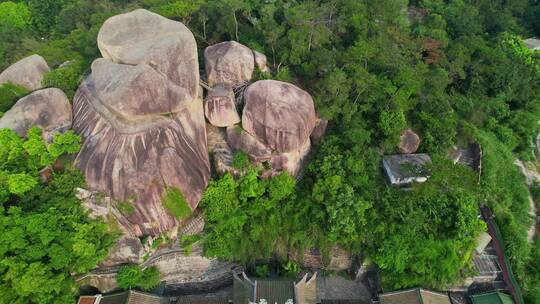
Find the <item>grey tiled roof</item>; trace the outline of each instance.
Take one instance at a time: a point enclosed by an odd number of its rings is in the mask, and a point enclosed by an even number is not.
[[[129,290],[131,291],[127,291],[109,295],[104,295],[101,300],[99,304],[166,304],[170,303],[169,298],[162,297],[155,295],[133,290]]]
[[[280,279],[274,280],[268,279],[266,280],[257,280],[257,293],[256,297],[258,303],[262,299],[266,300],[268,304],[284,304],[288,300],[294,300],[294,280]]]

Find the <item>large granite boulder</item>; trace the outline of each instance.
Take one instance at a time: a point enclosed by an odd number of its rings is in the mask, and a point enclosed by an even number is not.
[[[24,87],[32,91],[42,88],[42,82],[44,74],[50,71],[50,70],[44,58],[38,55],[31,55],[15,63],[9,67],[0,74],[0,84],[10,82]]]
[[[245,105],[242,117],[242,127],[249,133],[255,136],[263,143],[271,149],[278,152],[287,152],[295,150],[301,147],[309,138],[317,122],[313,100],[311,96],[306,92],[291,84],[273,80],[262,80],[254,83],[247,88],[244,95],[245,101]]]
[[[192,97],[197,95],[199,82],[197,48],[194,37],[190,30],[182,23],[167,19],[156,14],[140,8],[129,13],[114,16],[105,21],[98,34],[97,41],[100,52],[104,58],[116,63],[131,65],[137,65],[145,63],[151,66],[158,72],[165,74],[170,80],[184,88]]]
[[[257,138],[244,130],[239,126],[232,126],[227,128],[227,140],[231,146],[238,150],[241,150],[248,154],[253,162],[259,163],[270,160],[272,157],[272,150],[265,145]]]
[[[100,191],[118,201],[132,202],[135,210],[119,223],[133,236],[156,235],[176,227],[180,221],[161,204],[165,187],[174,187],[180,190],[191,208],[196,207],[207,184],[210,173],[210,168],[206,143],[205,121],[202,101],[199,95],[199,81],[196,45],[192,33],[181,23],[169,20],[144,10],[137,10],[132,12],[112,17],[105,22],[98,35],[98,44],[104,58],[96,60],[92,66],[92,72],[79,87],[74,99],[74,130],[83,137],[83,144],[75,163],[85,175],[89,189]]]
[[[209,90],[205,100],[205,114],[209,122],[213,125],[219,127],[224,127],[231,126],[240,122],[240,118],[236,108],[234,92],[229,86],[217,85]]]
[[[22,98],[9,110],[0,119],[0,128],[9,128],[13,130],[21,136],[25,136],[28,130],[34,126],[40,127],[43,131],[43,137],[50,141],[55,132],[62,132],[70,128],[72,123],[72,111],[70,102],[64,92],[56,88],[49,88],[36,91]]]
[[[233,126],[227,128],[227,141],[234,149],[244,151],[254,163],[270,165],[271,169],[263,176],[271,176],[283,171],[287,171],[293,175],[297,174],[301,168],[302,162],[309,152],[311,145],[310,137],[315,127],[317,119],[312,98],[308,93],[291,84],[272,80],[262,80],[254,83],[247,88],[244,95],[245,104],[242,117],[242,124]]]
[[[255,60],[253,51],[249,48],[235,41],[227,41],[207,47],[204,53],[206,74],[208,83],[211,87],[217,84],[224,83],[229,84],[234,87],[236,87],[250,80],[251,80],[255,67]]]
[[[400,137],[399,148],[400,152],[403,154],[410,154],[415,153],[418,149],[420,145],[421,141],[420,137],[413,131],[410,129],[406,129],[408,130],[403,131]]]

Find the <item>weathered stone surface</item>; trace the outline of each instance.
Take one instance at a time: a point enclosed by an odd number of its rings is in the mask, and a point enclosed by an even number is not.
[[[245,92],[245,105],[242,117],[242,126],[244,130],[258,138],[261,142],[272,150],[282,153],[296,150],[303,146],[307,140],[308,141],[317,121],[312,97],[306,92],[291,84],[273,80],[262,80],[254,83],[247,88]]]
[[[317,249],[310,249],[305,251],[301,253],[295,252],[289,252],[289,259],[299,262],[304,268],[320,269],[332,271],[340,271],[349,270],[353,265],[353,256],[349,252],[338,246],[334,246],[329,254],[329,261],[325,261],[325,259],[321,251]]]
[[[163,207],[161,201],[165,187],[170,186],[180,189],[191,208],[195,208],[209,179],[210,168],[207,150],[204,113],[198,84],[199,80],[195,40],[184,25],[143,10],[135,11],[108,19],[100,31],[98,42],[103,55],[106,59],[97,59],[92,66],[92,72],[80,86],[74,99],[74,130],[83,137],[83,145],[75,163],[84,172],[89,189],[100,191],[118,201],[133,201],[134,212],[119,219],[120,224],[134,235],[156,235],[177,226],[178,220]]]
[[[320,118],[317,121],[312,133],[311,133],[310,137],[312,142],[314,143],[318,143],[322,138],[326,132],[326,131],[328,124],[328,120]]]
[[[224,127],[231,126],[240,122],[240,118],[236,109],[234,93],[230,87],[229,88],[218,85],[209,90],[209,91],[205,101],[205,114],[209,122],[213,125],[219,127]]]
[[[421,141],[419,136],[413,131],[411,129],[407,129],[401,134],[400,138],[399,149],[401,153],[406,154],[410,154],[415,153],[418,149],[420,145]]]
[[[240,126],[236,125],[227,128],[227,141],[231,147],[237,150],[241,150],[248,154],[252,162],[259,163],[272,159],[272,151],[255,137],[243,130]]]
[[[141,242],[137,237],[123,236],[117,242],[115,246],[111,248],[109,256],[105,260],[100,263],[100,267],[111,267],[117,265],[129,263],[140,263],[142,259],[143,249]]]
[[[146,64],[132,65],[117,64],[105,59],[96,59],[92,65],[92,86],[97,98],[105,103],[105,106],[113,112],[120,114],[127,120],[132,121],[139,119],[145,119],[157,115],[180,112],[185,107],[187,102],[195,99],[197,95],[191,95],[188,90],[170,81],[166,74],[162,74]]]
[[[257,51],[254,51],[253,49],[254,58],[256,66],[260,71],[264,72],[268,72],[269,70],[267,66],[267,56]]]
[[[222,83],[230,84],[231,86],[236,87],[250,80],[251,80],[254,71],[255,61],[253,51],[247,47],[235,41],[227,41],[207,47],[204,52],[207,81],[210,86]]]
[[[96,274],[90,273],[81,277],[76,280],[79,286],[88,286],[93,287],[97,289],[102,293],[108,293],[118,289],[118,285],[116,279],[116,272],[101,274]]]
[[[278,168],[282,170],[288,171],[291,175],[296,176],[300,169],[302,165],[304,160],[309,153],[311,148],[311,144],[309,138],[302,146],[295,150],[283,153],[277,156],[273,157],[271,164],[273,168]]]
[[[0,84],[7,82],[11,82],[24,87],[32,91],[42,88],[42,82],[44,74],[50,71],[50,70],[44,58],[38,55],[31,55],[15,63],[9,67],[0,74]]]
[[[51,88],[36,91],[22,98],[9,110],[0,119],[0,128],[9,128],[13,130],[21,136],[25,136],[30,127],[37,126],[43,130],[43,137],[49,141],[55,132],[61,132],[70,128],[72,123],[72,112],[70,103],[66,95],[59,89]]]
[[[164,18],[157,14],[142,9],[138,9],[131,12],[114,16],[105,21],[98,34],[98,46],[103,57],[116,63],[134,65],[146,63],[165,75],[175,83],[186,89],[191,96],[196,96],[199,82],[197,51],[196,43],[193,35],[189,29],[181,23]]]

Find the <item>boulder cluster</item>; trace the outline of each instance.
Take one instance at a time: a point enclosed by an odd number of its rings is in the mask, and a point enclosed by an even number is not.
[[[226,128],[226,142],[232,150],[240,150],[246,153],[254,164],[264,164],[271,168],[265,174],[272,175],[285,170],[294,175],[298,173],[302,161],[309,151],[311,146],[310,138],[318,121],[312,97],[305,91],[291,84],[273,80],[261,80],[250,83],[257,69],[262,72],[268,71],[265,56],[237,42],[229,41],[207,47],[204,53],[206,77],[209,89],[205,99],[205,114],[209,122],[216,127]],[[214,159],[216,168],[224,168],[228,171],[233,170],[229,167],[220,165],[221,159]],[[242,114],[238,112],[239,105],[243,105]]]
[[[42,128],[44,139],[51,142],[53,135],[57,132],[62,132],[71,128],[72,124],[72,112],[71,105],[66,95],[62,90],[55,88],[43,88],[42,82],[44,75],[51,70],[44,58],[38,55],[33,55],[22,59],[10,66],[0,74],[0,84],[11,83],[23,87],[31,92],[30,94],[17,101],[15,105],[0,118],[0,129],[5,128],[9,128],[15,131],[19,136],[25,136],[29,128],[36,126]]]
[[[114,214],[129,239],[123,239],[128,243],[140,236],[161,234],[179,226],[180,222],[162,203],[166,188],[172,187],[180,190],[190,208],[195,209],[210,178],[212,169],[217,173],[242,174],[232,167],[232,155],[240,150],[246,153],[254,164],[264,165],[266,177],[285,171],[294,175],[298,173],[305,157],[309,153],[312,143],[322,136],[327,122],[317,117],[312,97],[305,91],[292,84],[273,80],[254,80],[258,72],[268,72],[265,55],[234,41],[228,41],[209,46],[204,51],[205,75],[200,79],[196,40],[190,30],[183,24],[140,9],[127,13],[111,17],[102,26],[98,34],[97,43],[102,57],[92,63],[90,73],[80,85],[74,97],[72,109],[68,99],[61,90],[53,88],[42,89],[43,74],[50,70],[42,56],[34,55],[19,61],[0,74],[0,84],[8,81],[24,86],[33,92],[20,100],[0,120],[0,128],[9,127],[23,137],[30,126],[37,125],[43,129],[46,137],[50,138],[52,134],[71,128],[84,139],[74,164],[84,173],[90,191],[103,193],[114,201],[131,203],[134,208],[129,214],[118,212]],[[99,201],[86,205],[99,209]]]

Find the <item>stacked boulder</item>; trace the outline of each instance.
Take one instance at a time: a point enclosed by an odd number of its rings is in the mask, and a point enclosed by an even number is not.
[[[263,71],[267,71],[265,56],[234,41],[220,43],[209,47],[205,51],[205,66],[207,81],[210,88],[205,101],[205,111],[208,122],[217,127],[227,127],[226,136],[228,144],[234,149],[244,151],[255,164],[268,164],[271,168],[266,174],[273,174],[285,170],[294,175],[298,173],[302,160],[307,154],[311,148],[310,136],[313,132],[318,120],[316,116],[312,97],[306,92],[291,84],[272,80],[262,80],[249,85],[245,90],[238,90],[244,93],[237,97],[242,98],[244,106],[241,119],[236,107],[241,103],[235,101],[234,90],[245,86],[252,78],[256,67]],[[219,154],[214,160],[216,167],[223,167]]]
[[[48,64],[43,57],[35,54],[22,59],[13,64],[1,73],[0,74],[0,84],[8,82],[24,87],[31,91],[37,90],[42,88],[42,81],[45,74],[50,71]]]
[[[398,147],[401,154],[412,154],[416,152],[419,148],[421,141],[420,137],[414,131],[410,129],[405,129],[400,136],[400,141]]]
[[[83,145],[75,163],[86,176],[87,183],[92,190],[100,191],[118,201],[130,201],[134,206],[134,212],[119,219],[120,225],[133,236],[156,235],[178,226],[178,219],[163,206],[162,201],[166,187],[173,187],[180,190],[191,208],[195,209],[207,184],[210,174],[203,107],[200,95],[197,53],[196,43],[192,33],[181,23],[170,20],[145,10],[136,10],[132,12],[111,17],[103,25],[98,34],[98,46],[103,57],[93,62],[91,74],[81,84],[74,99],[74,116],[73,129],[83,137]]]
[[[14,130],[19,136],[26,136],[27,131],[32,127],[36,126],[42,129],[44,139],[50,142],[56,132],[63,132],[71,128],[72,120],[72,112],[71,105],[66,95],[62,90],[55,88],[48,88],[36,91],[22,98],[9,110],[0,118],[0,129],[7,128]]]
[[[50,71],[49,67],[44,58],[38,55],[31,55],[15,63],[10,66],[0,74],[0,85],[7,83],[12,83],[25,88],[33,92],[17,101],[0,119],[0,129],[5,128],[11,129],[21,136],[26,136],[27,131],[32,127],[36,126],[43,130],[43,138],[48,141],[52,141],[54,134],[59,132],[63,132],[71,128],[72,122],[72,112],[71,105],[65,93],[61,90],[57,88],[43,88],[42,82],[45,74]]]

